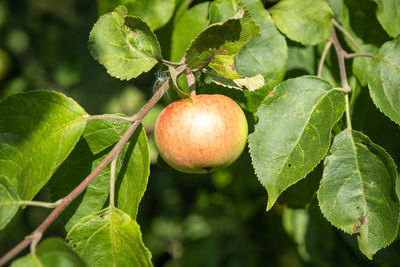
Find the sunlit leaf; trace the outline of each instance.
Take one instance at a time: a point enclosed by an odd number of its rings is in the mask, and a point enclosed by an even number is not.
[[[91,55],[103,65],[104,65],[110,75],[124,80],[128,80],[152,69],[157,62],[162,59],[160,46],[158,42],[157,38],[150,28],[141,18],[137,17],[127,16],[127,11],[125,7],[120,6],[114,11],[106,14],[99,18],[91,31],[88,44]]]
[[[42,241],[37,248],[36,256],[29,254],[25,256],[14,261],[11,265],[11,267],[68,267],[84,267],[88,265],[60,238],[49,238]]]
[[[331,132],[332,127],[342,116],[345,106],[343,93],[333,89],[331,85],[325,81],[313,76],[304,76],[285,81],[275,88],[263,102],[256,113],[259,119],[254,131],[249,137],[250,152],[254,169],[262,185],[266,187],[268,194],[267,211],[271,208],[281,193],[291,185],[302,179],[317,166],[328,150],[330,144]]]
[[[101,267],[116,266],[153,266],[151,262],[151,255],[149,251],[143,243],[140,230],[139,225],[126,214],[115,208],[108,208],[83,218],[79,223],[74,226],[67,236],[70,245],[88,262],[89,266],[97,266]]]
[[[399,219],[399,201],[396,195],[395,186],[397,175],[396,167],[392,159],[382,148],[375,144],[366,136],[359,132],[346,129],[335,136],[333,144],[325,161],[325,167],[321,184],[318,194],[318,198],[321,210],[325,217],[334,225],[347,233],[358,234],[359,249],[370,259],[378,250],[387,246],[396,238]]]
[[[11,219],[16,213],[19,207],[19,204],[15,204],[12,202],[19,201],[19,197],[14,187],[10,182],[5,176],[0,176],[0,230],[4,228]]]
[[[86,122],[78,119],[85,115],[85,111],[73,100],[61,94],[49,91],[34,91],[30,92],[12,95],[1,100],[0,105],[0,177],[5,177],[16,190],[20,199],[30,201],[49,179],[54,172],[69,154],[79,139],[85,128]]]

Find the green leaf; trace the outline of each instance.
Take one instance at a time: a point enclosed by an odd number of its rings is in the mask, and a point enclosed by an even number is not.
[[[378,54],[371,60],[368,75],[368,84],[371,96],[375,104],[385,115],[398,124],[400,124],[400,89],[399,91],[400,83],[400,36],[396,39],[386,43],[381,47]]]
[[[115,208],[108,208],[88,216],[84,218],[77,224],[73,228],[67,235],[67,239],[70,239],[69,244],[88,262],[89,266],[137,266],[152,266],[150,253],[143,243],[140,230],[139,225],[126,214]]]
[[[249,144],[252,161],[256,173],[261,183],[267,189],[268,195],[267,211],[271,208],[281,193],[291,185],[302,179],[313,170],[325,155],[329,147],[332,127],[341,117],[345,109],[345,105],[343,93],[333,89],[329,83],[314,76],[303,76],[298,78],[288,80],[283,82],[270,93],[261,104],[256,114],[259,119],[254,131],[249,137]]]
[[[241,78],[241,77],[236,71],[234,65],[234,57],[240,50],[247,43],[255,36],[259,36],[259,27],[246,11],[239,9],[236,15],[224,22],[218,23],[211,25],[201,32],[197,38],[193,40],[190,46],[185,53],[186,58],[185,59],[187,66],[192,69],[196,69],[210,64],[211,67],[223,76],[230,79]]]
[[[171,18],[173,14],[175,7],[175,0],[148,0],[144,1],[140,0],[100,0],[97,1],[99,13],[102,15],[112,11],[120,5],[126,6],[129,15],[141,17],[148,25],[150,25],[151,29],[155,30],[161,27],[167,23]]]
[[[238,2],[235,0],[215,0],[217,1],[213,1],[210,5],[209,14],[210,20],[209,18],[209,23],[212,24],[225,21],[226,20],[235,15],[235,14],[239,8]]]
[[[127,16],[127,10],[122,6],[120,6],[114,11],[100,17],[94,26],[90,34],[88,43],[90,52],[94,59],[98,60],[107,70],[110,75],[124,80],[128,80],[152,69],[157,62],[162,59],[160,46],[158,42],[157,38],[150,28],[141,18],[137,17]]]
[[[371,259],[378,250],[388,245],[396,238],[399,219],[399,202],[395,190],[397,173],[395,164],[386,151],[374,143],[366,136],[359,132],[346,130],[336,135],[329,153],[325,160],[325,167],[318,195],[319,204],[323,214],[332,224],[346,232],[352,234],[357,233],[361,252]]]
[[[398,0],[373,0],[377,5],[376,15],[377,15],[378,20],[387,33],[392,37],[396,37],[399,36],[400,32],[400,6]]]
[[[183,13],[174,25],[172,34],[171,47],[171,61],[179,61],[183,58],[184,53],[189,46],[191,42],[203,29],[207,27],[208,23],[208,10],[209,2],[198,4]]]
[[[295,77],[299,76],[299,72],[300,73],[311,75],[317,72],[315,70],[317,62],[316,61],[316,54],[315,47],[311,46],[303,46],[297,43],[289,42],[288,49],[287,71],[287,75],[291,75]]]
[[[7,177],[3,176],[0,176],[0,230],[4,228],[16,213],[18,210],[19,206],[18,204],[14,204],[11,202],[18,201],[19,201],[19,197],[16,190],[12,184],[10,182]]]
[[[61,94],[50,91],[34,91],[26,93],[16,94],[0,100],[0,146],[0,176],[7,178],[16,189],[20,199],[30,201],[49,179],[58,167],[70,153],[77,142],[85,128],[86,122],[78,119],[85,115],[85,111],[73,100]]]
[[[274,21],[280,30],[291,39],[306,45],[314,45],[328,39],[329,37],[332,25],[330,21],[334,14],[327,2],[323,0],[281,0],[269,10]]]
[[[80,140],[73,151],[56,172],[51,180],[50,186],[52,194],[52,198],[55,200],[62,198],[71,191],[88,175],[96,168],[106,155],[120,138],[128,126],[128,123],[114,120],[94,120],[88,122],[87,127]],[[149,173],[149,152],[146,135],[141,125],[136,131],[122,151],[117,164],[116,181],[116,197],[118,207],[127,213],[133,218],[136,218],[139,203],[146,189]],[[73,202],[71,204],[62,215],[66,222],[65,227],[68,231],[82,218],[93,212],[101,210],[109,195],[110,177],[110,168],[108,165],[95,180],[87,187],[86,191]]]
[[[29,254],[25,256],[14,261],[11,265],[11,267],[72,267],[82,267],[87,266],[85,262],[60,238],[47,238],[41,242],[37,248],[36,252],[36,256]]]
[[[271,89],[281,82],[285,73],[287,57],[287,47],[285,39],[276,28],[268,12],[264,8],[260,0],[242,0],[246,5],[252,18],[260,25],[261,36],[254,38],[240,50],[236,57],[235,64],[238,74],[248,77],[253,77],[260,74],[264,77],[265,87]]]

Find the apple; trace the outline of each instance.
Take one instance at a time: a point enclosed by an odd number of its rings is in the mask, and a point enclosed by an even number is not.
[[[182,99],[172,103],[162,110],[155,123],[154,134],[156,145],[162,158],[171,166],[175,169],[185,173],[208,173],[228,166],[234,162],[240,155],[245,147],[248,133],[248,127],[246,118],[242,110],[239,105],[227,96],[217,94],[209,95],[204,94],[195,96],[190,99]]]

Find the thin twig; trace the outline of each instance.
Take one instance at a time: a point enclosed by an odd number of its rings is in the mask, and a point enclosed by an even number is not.
[[[344,53],[344,58],[348,59],[356,57],[374,57],[374,55],[369,53]]]
[[[347,127],[350,131],[351,133],[352,129],[351,118],[350,109],[349,98],[348,94],[345,94],[346,110],[346,115]]]
[[[18,244],[0,259],[0,266],[2,266],[19,253],[32,242],[37,242],[41,239],[37,237],[42,234],[75,198],[86,189],[86,188],[97,176],[121,151],[145,116],[151,109],[161,98],[170,86],[170,79],[168,79],[157,91],[147,103],[142,108],[138,113],[130,117],[130,118],[135,120],[128,128],[121,138],[109,153],[97,167],[94,171],[87,176],[77,187],[66,196],[60,200],[60,205],[56,207],[40,225],[35,229],[31,235]]]
[[[116,155],[116,157],[112,160],[110,168],[110,196],[109,205],[110,207],[114,207],[115,203],[114,197],[115,191],[115,182],[116,166],[118,158],[118,155]]]
[[[333,29],[332,27],[331,37],[330,38],[332,41],[335,48],[338,60],[340,74],[342,87],[345,92],[350,92],[351,90],[350,86],[349,86],[347,78],[345,65],[344,60],[344,56],[346,53],[341,46],[340,42],[337,38],[334,27]]]
[[[184,63],[182,62],[174,62],[166,60],[162,59],[164,60],[161,60],[161,64],[162,63],[165,65],[169,66],[178,67],[182,65]]]
[[[332,40],[330,39],[329,39],[325,46],[322,54],[321,57],[319,64],[317,75],[319,77],[321,77],[322,73],[323,66],[328,52],[332,44]]]
[[[332,18],[331,21],[335,27],[339,30],[351,41],[358,51],[362,51],[359,45],[355,40],[347,31],[347,30],[342,27],[336,20]]]
[[[112,115],[90,115],[89,117],[85,117],[82,119],[89,120],[87,121],[92,120],[104,119],[111,120],[117,120],[124,121],[132,123],[133,122],[131,118],[129,117],[120,116]]]
[[[7,205],[22,205],[35,206],[47,208],[54,208],[61,204],[61,200],[59,200],[57,201],[52,203],[39,201],[31,201],[21,200],[19,201],[12,201],[0,202],[0,206]]]

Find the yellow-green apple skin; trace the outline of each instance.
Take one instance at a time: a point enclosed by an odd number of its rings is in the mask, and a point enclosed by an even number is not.
[[[228,166],[234,162],[240,155],[245,147],[248,133],[248,127],[246,118],[242,110],[238,104],[228,97],[219,94],[209,95],[204,94],[195,96],[190,99],[183,99],[172,103],[165,108],[160,114],[155,124],[154,133],[156,145],[162,158],[171,166],[177,170],[186,173],[208,173]]]

